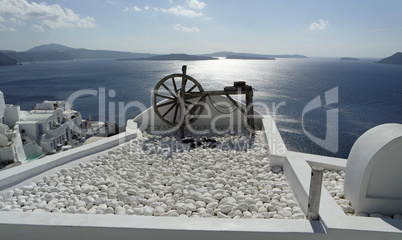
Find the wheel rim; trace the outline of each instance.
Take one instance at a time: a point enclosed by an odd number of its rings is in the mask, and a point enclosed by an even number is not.
[[[199,82],[190,76],[183,74],[172,74],[161,79],[155,87],[152,95],[153,107],[157,116],[166,123],[173,126],[183,122],[186,118],[186,122],[191,123],[198,119],[203,110],[203,103],[206,99],[201,97],[186,99],[185,93],[195,93],[204,91]],[[181,88],[184,80],[184,90]]]

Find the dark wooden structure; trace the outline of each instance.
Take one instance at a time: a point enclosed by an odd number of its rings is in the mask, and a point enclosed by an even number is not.
[[[221,91],[204,91],[199,82],[187,74],[187,66],[182,66],[182,74],[172,74],[165,77],[158,82],[154,89],[152,99],[154,111],[164,122],[172,126],[176,126],[179,124],[182,129],[186,124],[190,124],[199,118],[197,117],[204,111],[204,103],[207,97],[220,95],[221,96],[226,96],[234,106],[242,112],[247,118],[247,123],[249,128],[254,131],[255,129],[254,125],[253,92],[253,88],[242,81],[234,82],[233,86],[226,87]],[[230,95],[243,95],[244,93],[246,100],[246,107],[245,109],[236,101]]]

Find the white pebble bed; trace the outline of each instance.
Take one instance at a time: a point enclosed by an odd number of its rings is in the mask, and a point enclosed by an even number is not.
[[[402,219],[402,214],[395,214],[391,216],[384,215],[380,213],[360,213],[354,214],[354,210],[348,200],[344,198],[344,189],[345,171],[324,170],[323,184],[334,199],[342,209],[348,216],[371,217],[385,218]]]
[[[271,167],[268,162],[267,153],[263,146],[262,132],[257,132],[255,139],[246,134],[218,136],[213,138],[219,145],[215,148],[204,147],[192,148],[169,148],[168,144],[177,146],[182,143],[173,136],[144,135],[143,139],[135,140],[93,160],[68,169],[62,169],[58,172],[26,186],[4,191],[0,195],[0,211],[39,212],[81,214],[104,214],[185,217],[285,219],[306,219],[287,183],[280,167]],[[252,142],[254,147],[241,151],[234,147],[249,146]]]

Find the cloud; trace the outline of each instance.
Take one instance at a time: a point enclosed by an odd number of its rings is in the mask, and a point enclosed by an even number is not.
[[[31,30],[35,31],[36,32],[43,32],[44,30],[45,29],[41,26],[34,24],[33,24],[31,28]]]
[[[152,7],[152,8],[156,13],[161,12],[177,16],[182,16],[192,18],[199,17],[203,16],[202,9],[204,9],[207,5],[207,4],[201,1],[197,0],[185,0],[183,5],[178,4],[180,5],[173,6],[173,5],[169,8],[164,8]],[[151,9],[151,6],[148,6],[148,5],[141,8],[136,6],[128,7],[124,8],[125,13],[126,12],[131,11],[138,12],[143,11],[147,11]],[[170,4],[173,4],[173,1],[169,1]]]
[[[200,30],[196,27],[189,27],[183,26],[179,24],[174,24],[173,27],[174,30],[186,32],[199,32]]]
[[[318,22],[315,22],[311,23],[308,29],[313,31],[318,30],[324,30],[328,28],[329,24],[329,22],[321,19],[319,19]]]
[[[106,0],[106,2],[110,4],[115,5],[118,3],[118,0]]]
[[[8,27],[2,24],[0,24],[0,32],[5,31],[16,31],[16,29],[11,27]]]
[[[205,6],[206,8],[206,3],[196,0],[187,0],[186,2],[190,8],[196,9],[200,9],[200,10],[204,8]]]
[[[43,2],[39,3],[35,2],[29,2],[25,0],[0,0],[0,15],[4,21],[10,24],[20,25],[31,24],[34,31],[43,31],[46,29],[52,29],[66,27],[79,27],[86,28],[95,26],[95,19],[91,17],[87,17],[83,18],[72,10],[68,8],[64,8],[57,4],[49,5]],[[16,29],[12,27],[8,27],[12,31]],[[18,21],[14,21],[13,19],[18,19]]]
[[[137,12],[141,12],[142,10],[142,9],[136,6],[131,6],[133,7],[127,7],[123,10],[126,12],[131,11]]]
[[[182,5],[177,5],[176,7],[172,7],[168,9],[161,9],[162,12],[178,16],[181,16],[190,17],[190,18],[203,16],[203,13],[201,12],[197,12],[191,9],[186,8],[181,6]]]

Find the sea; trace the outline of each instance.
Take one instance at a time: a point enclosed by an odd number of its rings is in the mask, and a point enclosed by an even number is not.
[[[174,73],[180,73],[183,65],[187,65],[187,73],[198,81],[205,91],[220,90],[236,81],[244,81],[254,88],[254,99],[255,109],[265,115],[270,115],[274,118],[288,150],[305,152],[343,158],[347,158],[355,140],[369,129],[378,125],[388,123],[402,123],[402,65],[380,64],[375,62],[380,59],[361,59],[357,61],[344,61],[334,58],[320,58],[261,60],[235,60],[222,58],[218,60],[198,61],[119,61],[112,59],[103,59],[26,63],[22,65],[0,67],[0,91],[4,92],[6,104],[20,105],[22,110],[31,110],[36,104],[45,100],[73,100],[74,109],[80,111],[84,119],[99,120],[115,120],[121,124],[137,115],[146,108],[152,106],[151,93],[156,84],[165,76]]]

